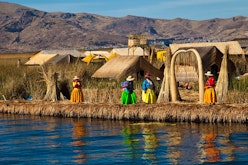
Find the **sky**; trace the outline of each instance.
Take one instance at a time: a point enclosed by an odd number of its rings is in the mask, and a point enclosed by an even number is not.
[[[153,18],[168,19],[181,18],[193,20],[204,20],[216,18],[230,18],[236,16],[248,16],[248,0],[4,0],[1,2],[6,2],[18,4],[28,7],[43,11],[50,12],[59,12],[80,13],[99,14],[97,15],[116,17],[123,17],[129,15]]]

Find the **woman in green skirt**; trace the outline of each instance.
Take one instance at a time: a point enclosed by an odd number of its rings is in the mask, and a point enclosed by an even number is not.
[[[137,102],[137,96],[135,92],[134,91],[133,83],[134,79],[132,76],[128,76],[126,79],[126,81],[121,83],[121,85],[123,89],[121,97],[121,103],[124,104],[136,104]]]

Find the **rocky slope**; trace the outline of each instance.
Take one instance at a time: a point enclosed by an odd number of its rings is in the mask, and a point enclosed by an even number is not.
[[[0,2],[0,33],[1,31],[0,40],[0,53],[9,52],[27,52],[45,49],[91,49],[99,47],[111,47],[126,46],[127,44],[128,35],[132,33],[142,33],[147,35],[148,39],[153,40],[157,40],[161,39],[168,40],[175,43],[186,42],[213,41],[222,41],[231,40],[235,38],[239,38],[248,37],[248,17],[241,16],[237,16],[227,19],[221,19],[215,18],[207,20],[196,21],[178,18],[176,19],[155,19],[143,17],[129,16],[117,18],[85,13],[53,13],[45,12],[19,5],[10,3]]]

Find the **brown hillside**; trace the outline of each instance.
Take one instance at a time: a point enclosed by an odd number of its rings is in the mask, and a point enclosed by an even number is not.
[[[174,43],[185,42],[208,41],[218,41],[231,40],[235,38],[239,38],[248,37],[248,28],[247,24],[248,18],[241,16],[237,16],[227,19],[221,19],[215,18],[208,20],[197,21],[178,18],[170,20],[166,19],[155,19],[143,17],[129,16],[119,18],[115,17],[109,17],[85,13],[53,13],[45,12],[15,4],[0,2],[0,30],[1,34],[0,39],[0,52],[20,52],[35,51],[43,49],[70,49],[74,48],[79,49],[91,49],[99,47],[127,46],[127,38],[130,33],[143,33],[147,35],[149,39],[171,39]]]

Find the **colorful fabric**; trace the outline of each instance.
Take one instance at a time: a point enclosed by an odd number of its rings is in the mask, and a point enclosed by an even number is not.
[[[215,82],[214,77],[209,77],[206,82],[206,86],[210,87],[214,87],[215,86]]]
[[[155,86],[152,80],[148,79],[145,79],[142,84],[142,90],[146,91],[148,88],[151,89],[155,90]]]
[[[157,99],[156,95],[155,94],[154,90],[150,89],[145,90],[147,91],[142,90],[142,101],[146,103],[151,104],[156,103]]]
[[[76,103],[80,102],[83,102],[84,100],[83,93],[81,89],[81,82],[79,81],[73,81],[73,89],[71,93],[70,101],[73,102],[78,102]]]
[[[210,87],[205,87],[204,99],[204,103],[213,103],[217,102],[217,99],[215,89],[212,87],[208,88]]]
[[[129,92],[129,91],[125,89],[125,90],[122,91],[121,99],[121,103],[124,104],[136,104],[137,102],[137,97],[135,93],[133,92]]]
[[[149,104],[156,103],[157,98],[155,92],[155,87],[154,82],[150,79],[145,79],[142,84],[142,101]]]
[[[126,81],[121,83],[122,88],[127,90],[127,91],[131,93],[132,92],[134,91],[133,82],[131,81]]]
[[[122,82],[121,85],[123,89],[121,97],[121,103],[124,104],[136,104],[137,102],[137,96],[134,91],[133,82],[131,81],[124,81],[126,82]]]
[[[74,88],[71,93],[71,96],[70,101],[73,102],[78,102],[76,103],[80,102],[83,102],[84,100],[83,93],[81,89],[75,88]]]
[[[215,86],[215,82],[214,77],[209,77],[206,82],[205,85],[204,101],[204,103],[213,103],[217,102],[217,100],[216,93],[214,88]]]

